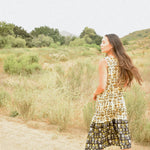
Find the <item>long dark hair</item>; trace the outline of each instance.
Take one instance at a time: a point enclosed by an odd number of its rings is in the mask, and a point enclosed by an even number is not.
[[[124,82],[127,83],[128,88],[129,87],[131,87],[131,84],[134,77],[138,82],[141,86],[143,81],[143,79],[142,81],[141,75],[140,75],[138,70],[133,64],[133,63],[131,59],[125,51],[125,50],[121,41],[119,37],[115,34],[106,34],[105,36],[108,38],[109,42],[112,46],[113,48],[113,53],[116,57],[118,59],[120,71],[119,78],[119,85],[122,81],[126,81]]]

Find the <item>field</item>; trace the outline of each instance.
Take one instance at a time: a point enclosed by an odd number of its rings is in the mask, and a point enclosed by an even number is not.
[[[2,142],[3,149],[9,149],[15,147],[14,149],[45,149],[53,150],[62,149],[67,150],[84,149],[84,145],[88,131],[90,120],[94,111],[94,106],[95,102],[92,100],[93,92],[97,86],[98,76],[98,66],[99,60],[105,56],[98,49],[86,46],[82,47],[66,47],[62,46],[55,48],[29,48],[7,49],[1,49],[0,52],[0,100],[3,105],[0,108],[1,119],[0,120],[0,124],[2,128],[0,139]],[[144,81],[141,87],[134,81],[134,86],[127,90],[126,99],[126,103],[129,114],[130,127],[133,139],[133,150],[148,150],[149,146],[142,147],[137,144],[143,145],[150,141],[150,77],[150,50],[146,46],[139,50],[137,43],[132,42],[126,46],[127,52],[140,72]],[[39,56],[39,63],[42,68],[42,70],[29,75],[14,75],[6,73],[3,68],[5,59],[12,54],[19,57],[23,54],[35,54]],[[25,146],[25,143],[29,143],[28,147]],[[33,142],[29,141],[34,138]],[[15,143],[12,146],[11,143]],[[106,148],[110,150],[112,148]]]

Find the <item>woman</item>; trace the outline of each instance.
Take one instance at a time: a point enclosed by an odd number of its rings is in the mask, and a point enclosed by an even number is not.
[[[123,95],[124,93],[124,88],[130,87],[134,77],[141,86],[141,82],[143,81],[139,73],[137,68],[133,65],[132,61],[125,51],[122,42],[116,34],[108,34],[103,37],[102,41],[101,48],[102,53],[106,53],[106,55],[99,63],[99,85],[94,93],[93,98],[96,102],[96,112],[95,112],[90,125],[90,129],[86,141],[85,150],[102,150],[109,146],[118,146],[122,149],[126,150],[131,148],[131,137],[129,128],[128,124],[127,111],[125,104],[125,100]]]

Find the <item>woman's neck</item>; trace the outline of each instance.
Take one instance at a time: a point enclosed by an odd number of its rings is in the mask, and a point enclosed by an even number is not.
[[[115,58],[117,57],[112,53],[107,53],[107,56]]]

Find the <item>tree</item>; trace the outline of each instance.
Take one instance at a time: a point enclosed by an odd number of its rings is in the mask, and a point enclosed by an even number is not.
[[[82,45],[86,44],[86,42],[84,38],[77,38],[73,41],[71,41],[69,45],[72,46],[84,46]]]
[[[97,45],[100,45],[102,40],[102,36],[96,35],[94,40]]]
[[[59,42],[60,40],[60,45],[66,44],[65,43],[65,36],[61,36],[60,34],[60,38]]]
[[[37,36],[39,37],[34,37],[32,41],[33,45],[33,46],[38,47],[48,47],[49,46],[54,42],[52,38],[48,36],[43,35],[45,34],[41,34],[39,35]]]
[[[61,36],[58,29],[54,29],[47,26],[40,26],[42,27],[35,28],[35,29],[31,31],[31,35],[36,36],[34,37],[38,37],[38,35],[42,34],[46,36],[52,37],[55,43],[58,42],[62,43],[61,44],[61,45],[65,43],[64,38],[65,37]]]
[[[90,37],[92,40],[96,35],[96,34],[95,30],[91,28],[85,27],[81,34],[80,33],[80,38],[84,38],[86,36]]]
[[[25,30],[21,27],[14,25],[13,31],[15,36],[15,38],[20,37],[24,39],[28,38],[32,38],[32,36]]]
[[[86,35],[84,36],[86,43],[91,44],[93,43],[92,37],[91,39],[88,35]]]
[[[15,36],[15,38],[19,37],[24,39],[26,41],[26,45],[29,47],[32,47],[32,43],[31,42],[33,38],[31,34],[30,34],[25,30],[21,27],[14,25],[13,31]]]
[[[0,22],[0,35],[2,36],[13,35],[14,34],[13,30],[14,26],[13,24],[4,22]]]
[[[65,36],[65,43],[63,44],[68,45],[69,45],[71,41],[73,41],[78,37],[74,36],[72,36],[68,35],[70,36]]]
[[[85,27],[83,31],[81,32],[80,37],[81,38],[85,38],[85,41],[89,44],[94,44],[92,43],[99,45],[101,43],[102,37],[96,34],[95,30],[91,28]]]

